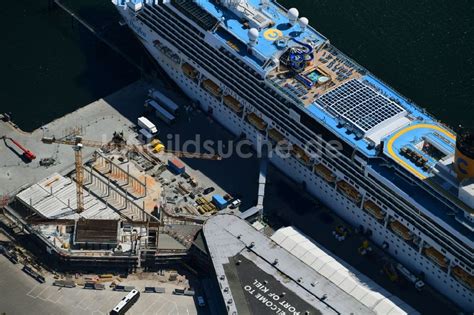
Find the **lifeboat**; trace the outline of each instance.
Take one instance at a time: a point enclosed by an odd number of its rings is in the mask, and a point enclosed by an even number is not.
[[[196,69],[189,64],[187,63],[183,63],[181,67],[184,74],[189,78],[193,80],[195,80],[197,77],[199,73]]]
[[[221,96],[221,90],[218,85],[211,80],[209,79],[205,79],[202,83],[203,87],[214,96],[218,98]]]
[[[337,182],[337,186],[348,198],[357,203],[358,202],[360,202],[361,198],[361,194],[355,188],[345,181],[344,181],[340,180],[342,181]]]
[[[250,123],[258,129],[258,130],[263,131],[266,129],[267,125],[262,118],[258,117],[255,113],[249,113],[246,118]]]
[[[409,241],[413,239],[413,237],[409,229],[397,220],[393,220],[390,224],[391,229],[398,235],[404,239],[405,241]]]
[[[432,247],[427,247],[429,248],[425,248],[424,251],[425,255],[438,265],[443,268],[447,268],[448,267],[448,263],[446,257],[441,253]]]
[[[242,106],[239,101],[238,101],[233,97],[229,95],[225,95],[223,98],[223,103],[235,112],[238,113],[242,112]]]
[[[284,136],[280,132],[275,129],[272,128],[268,130],[268,134],[269,138],[278,143],[286,140]]]
[[[308,164],[310,163],[310,156],[300,147],[296,145],[293,145],[291,150],[291,154],[296,158],[303,162],[303,163]]]
[[[472,290],[474,289],[474,276],[470,274],[459,266],[454,266],[451,271],[453,276],[458,280],[463,283]]]
[[[381,210],[381,208],[371,200],[366,200],[368,201],[365,201],[363,206],[365,210],[379,220],[383,220],[385,216],[385,212]]]
[[[327,167],[322,164],[318,164],[314,166],[314,173],[320,176],[328,182],[330,183],[334,183],[336,181],[336,177]]]

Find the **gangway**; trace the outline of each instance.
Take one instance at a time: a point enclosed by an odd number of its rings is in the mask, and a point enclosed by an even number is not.
[[[240,213],[239,217],[245,220],[258,214],[260,221],[263,217],[263,206],[265,191],[268,163],[268,158],[264,151],[261,151],[262,157],[260,160],[260,165],[258,182],[257,205],[254,206],[241,213]]]
[[[257,206],[255,206],[259,209],[260,213],[261,218],[263,214],[263,204],[265,192],[266,178],[267,176],[268,160],[266,156],[261,158],[260,162],[260,166],[258,188],[258,193]]]

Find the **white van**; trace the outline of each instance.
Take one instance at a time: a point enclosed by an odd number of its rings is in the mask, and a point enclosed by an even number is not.
[[[239,199],[235,199],[235,200],[231,202],[230,207],[232,209],[234,209],[240,206],[241,202],[241,200]]]

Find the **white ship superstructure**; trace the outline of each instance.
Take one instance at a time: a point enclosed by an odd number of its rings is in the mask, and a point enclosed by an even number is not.
[[[169,1],[113,0],[125,20],[162,67],[184,92],[224,126],[235,134],[244,136],[255,144],[262,139],[275,143],[285,142],[290,145],[291,158],[271,157],[271,162],[291,178],[305,185],[306,189],[349,222],[371,234],[371,238],[416,274],[423,275],[424,279],[467,311],[474,311],[474,262],[473,258],[474,222],[474,136],[468,133],[456,134],[332,46],[327,39],[312,28],[296,9],[287,10],[274,1],[203,0],[199,1],[175,0]],[[336,140],[342,146],[336,155],[331,149]]]

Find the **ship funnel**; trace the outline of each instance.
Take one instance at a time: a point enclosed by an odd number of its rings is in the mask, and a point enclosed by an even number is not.
[[[460,181],[467,179],[474,179],[474,128],[463,128],[458,132],[456,141],[455,164],[455,169],[457,176]]]
[[[295,25],[298,19],[299,15],[299,11],[295,8],[291,8],[290,10],[289,8],[288,15],[289,22],[291,25]]]
[[[249,42],[249,47],[252,47],[256,45],[258,40],[259,35],[259,31],[255,28],[251,28],[248,32]]]

